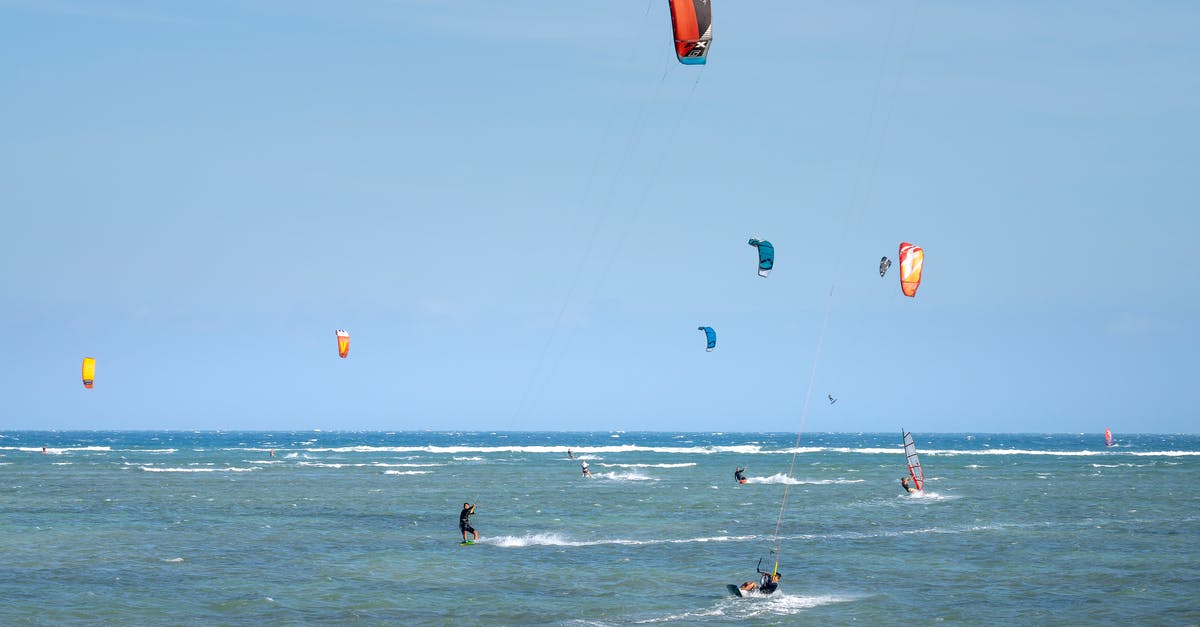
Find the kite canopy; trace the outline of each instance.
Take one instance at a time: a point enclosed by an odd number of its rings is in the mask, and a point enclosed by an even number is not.
[[[923,267],[923,249],[912,244],[905,242],[900,244],[900,280],[903,293],[909,297],[914,297],[920,284]]]
[[[697,329],[705,332],[707,340],[706,352],[710,352],[714,350],[716,343],[716,335],[714,330],[710,327],[705,326],[701,326]]]
[[[711,12],[711,0],[669,0],[676,54],[680,63],[691,65],[702,65],[706,63],[706,57],[712,37]]]
[[[885,256],[881,258],[879,268],[879,272],[881,279],[890,268],[892,264],[891,260]]]
[[[95,375],[95,359],[90,357],[84,357],[82,363],[82,380],[83,384],[86,389],[92,389],[93,387]]]
[[[350,337],[349,333],[343,330],[336,330],[335,333],[337,340],[339,358],[347,358],[350,344]]]
[[[768,241],[755,239],[753,238],[749,240],[748,244],[757,248],[759,255],[758,276],[766,278],[773,267],[774,259],[774,246]]]

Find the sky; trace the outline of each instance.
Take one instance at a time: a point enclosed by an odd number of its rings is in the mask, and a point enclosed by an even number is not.
[[[1200,143],[1200,6],[1187,2],[822,2],[715,0],[712,50],[703,68],[675,61],[666,0],[593,3],[534,0],[259,1],[0,0],[0,214],[7,238],[0,250],[0,429],[238,429],[820,431],[1197,433],[1195,354],[1200,353],[1197,253]],[[895,258],[902,240],[925,248],[925,276],[915,299],[900,294],[897,263],[880,279],[879,257]],[[750,236],[771,240],[778,256],[769,279],[758,278]],[[85,391],[78,372],[84,355],[97,359],[96,387]],[[336,357],[335,328],[352,333],[349,359]],[[706,353],[701,324],[716,328],[717,349]]]

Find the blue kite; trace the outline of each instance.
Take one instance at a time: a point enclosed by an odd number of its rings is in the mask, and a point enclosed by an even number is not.
[[[748,244],[757,248],[759,256],[758,275],[761,277],[766,278],[773,267],[774,259],[774,248],[770,241],[754,239],[749,240]]]
[[[714,330],[710,327],[705,326],[701,326],[697,329],[705,332],[707,339],[707,346],[706,351],[711,353],[714,349],[716,344],[716,335]]]

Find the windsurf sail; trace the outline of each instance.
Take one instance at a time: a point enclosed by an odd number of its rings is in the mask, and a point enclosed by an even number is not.
[[[711,353],[714,349],[716,344],[716,335],[714,330],[710,327],[705,326],[701,326],[697,329],[705,332],[707,341],[706,351]]]
[[[86,389],[92,389],[93,387],[95,376],[95,359],[90,357],[84,357],[82,363],[82,380],[83,384]]]
[[[1110,447],[1114,445],[1114,442],[1110,428],[1105,428],[1105,440],[1106,446]]]
[[[694,65],[702,65],[706,63],[706,57],[712,37],[711,0],[669,0],[675,48],[678,61],[683,64]]]
[[[909,432],[903,430],[903,441],[909,472],[913,480],[914,487],[919,491],[923,490],[924,476],[918,457],[913,438]]]
[[[774,257],[774,246],[768,241],[751,238],[748,243],[758,249],[759,258],[758,273],[760,277],[767,278],[770,271],[773,267]]]
[[[902,242],[899,249],[900,261],[900,276],[902,291],[907,297],[914,297],[920,284],[923,267],[923,249],[908,242]]]
[[[350,337],[349,333],[343,330],[336,330],[335,333],[337,340],[339,358],[347,358],[350,344]]]

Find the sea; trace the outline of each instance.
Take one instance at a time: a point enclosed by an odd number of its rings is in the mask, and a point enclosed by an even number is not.
[[[1105,447],[1103,434],[913,434],[927,479],[923,495],[907,496],[898,481],[907,471],[900,433],[795,433],[545,432],[3,432],[0,440],[0,624],[402,624],[406,625],[867,624],[1200,625],[1200,435],[1116,434],[1116,446]],[[754,579],[759,566],[782,573],[780,592],[763,598],[735,598],[726,586]],[[476,503],[477,545],[462,547],[457,518],[464,502]],[[745,485],[732,479],[738,466],[747,468]]]

